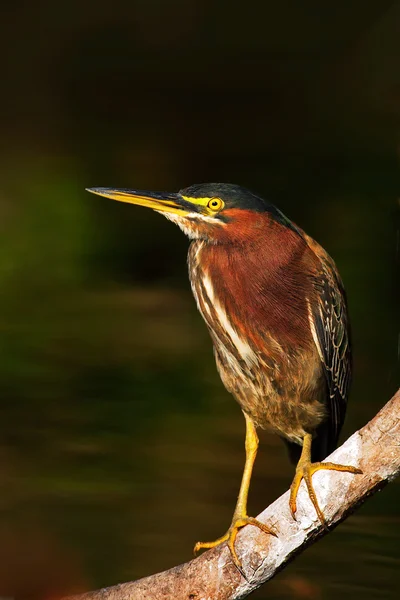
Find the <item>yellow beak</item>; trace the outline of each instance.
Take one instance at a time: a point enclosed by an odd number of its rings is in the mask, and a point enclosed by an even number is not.
[[[191,212],[196,212],[197,208],[187,201],[178,193],[165,193],[125,189],[101,188],[86,188],[91,193],[109,198],[118,201],[137,205],[151,208],[157,211],[171,213],[183,216]]]

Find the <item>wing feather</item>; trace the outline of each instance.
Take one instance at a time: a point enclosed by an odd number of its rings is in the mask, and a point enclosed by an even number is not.
[[[326,383],[326,397],[329,416],[328,421],[321,426],[321,431],[317,433],[318,444],[321,448],[316,448],[317,455],[324,457],[335,449],[344,420],[351,381],[352,365],[351,334],[345,290],[334,261],[324,249],[314,240],[304,233],[304,237],[314,254],[318,259],[319,266],[314,281],[314,301],[309,303],[309,315],[312,332],[321,360]]]
[[[313,327],[315,332],[314,339],[317,345],[323,366],[326,383],[328,406],[330,417],[330,451],[336,446],[337,440],[344,421],[349,390],[351,381],[352,361],[351,352],[350,329],[345,291],[335,265],[328,255],[324,252],[324,256],[320,256],[322,269],[315,283],[318,301],[314,305],[312,312]]]

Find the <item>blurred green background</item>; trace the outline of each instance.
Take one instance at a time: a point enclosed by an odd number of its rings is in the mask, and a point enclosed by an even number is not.
[[[194,542],[222,535],[230,522],[244,462],[244,423],[240,409],[224,389],[216,372],[209,337],[192,299],[186,271],[187,240],[179,230],[156,213],[89,195],[84,187],[107,186],[173,190],[204,181],[226,181],[248,186],[273,202],[328,249],[337,262],[347,288],[353,325],[355,374],[344,437],[369,420],[389,398],[398,385],[398,261],[399,218],[397,209],[400,118],[400,2],[376,1],[322,2],[318,0],[233,3],[206,0],[85,2],[81,0],[28,2],[13,0],[2,8],[0,212],[0,477],[0,595],[24,599],[47,599],[141,577],[190,559]],[[400,586],[400,486],[395,482],[258,592],[253,598],[398,598]],[[294,471],[278,438],[264,434],[252,484],[249,509],[253,516],[288,488]]]

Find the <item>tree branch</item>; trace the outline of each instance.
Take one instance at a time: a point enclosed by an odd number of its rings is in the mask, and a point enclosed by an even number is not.
[[[256,518],[273,527],[279,537],[268,536],[250,525],[242,529],[237,538],[236,547],[248,580],[243,578],[232,563],[226,544],[206,552],[194,560],[161,573],[135,581],[72,597],[68,600],[236,600],[245,597],[271,578],[309,545],[329,533],[321,527],[302,482],[298,497],[297,522],[292,519],[289,509],[289,492],[285,493]],[[332,471],[318,471],[312,478],[319,502],[330,528],[341,522],[370,496],[394,479],[400,472],[400,389],[372,421],[354,434],[328,458],[331,462],[353,465],[362,468],[362,476]]]

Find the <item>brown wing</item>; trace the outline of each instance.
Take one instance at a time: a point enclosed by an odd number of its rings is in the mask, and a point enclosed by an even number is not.
[[[326,252],[313,240],[306,236],[309,245],[320,261],[321,268],[315,280],[315,289],[317,293],[317,302],[314,301],[311,312],[314,339],[318,349],[323,366],[326,383],[328,409],[330,418],[324,433],[328,434],[327,445],[327,454],[336,447],[338,437],[345,418],[346,407],[351,380],[352,364],[350,329],[345,291],[334,262]]]
[[[313,317],[317,341],[324,368],[324,372],[326,380],[332,431],[332,442],[336,445],[339,434],[344,421],[347,401],[351,379],[352,362],[351,357],[350,334],[345,293],[340,279],[337,273],[323,269],[324,273],[317,285],[319,293],[319,304],[314,308]]]

